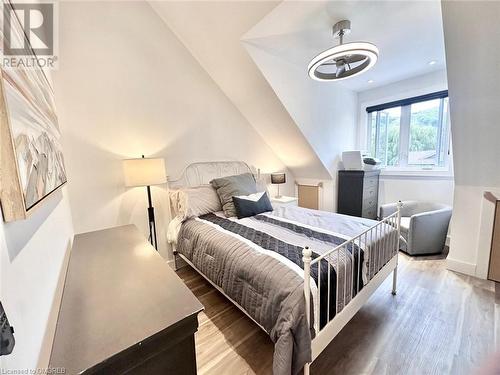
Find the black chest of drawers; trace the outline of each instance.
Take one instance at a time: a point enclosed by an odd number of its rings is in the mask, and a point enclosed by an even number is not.
[[[339,170],[338,189],[338,213],[373,219],[377,219],[378,196],[379,180],[380,170],[365,171],[359,170]]]

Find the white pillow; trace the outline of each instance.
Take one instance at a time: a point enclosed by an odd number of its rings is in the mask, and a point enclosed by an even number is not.
[[[189,218],[195,217],[214,212],[221,211],[222,207],[218,196],[215,189],[210,185],[202,185],[198,187],[175,190],[170,192],[170,201],[174,216],[178,217],[182,221],[183,221]]]
[[[259,192],[248,195],[234,196],[241,199],[251,200],[249,201],[257,202],[266,192],[267,191],[262,191],[260,192]]]

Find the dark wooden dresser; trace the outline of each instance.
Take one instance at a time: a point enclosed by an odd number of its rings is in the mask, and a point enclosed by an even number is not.
[[[75,236],[69,262],[50,360],[50,368],[64,368],[67,374],[196,374],[196,364],[194,335],[198,327],[197,315],[204,308],[164,260],[139,232],[135,226],[129,225]]]
[[[372,219],[377,219],[378,197],[379,180],[380,170],[365,171],[361,170],[339,170],[338,187],[338,213],[367,218]]]

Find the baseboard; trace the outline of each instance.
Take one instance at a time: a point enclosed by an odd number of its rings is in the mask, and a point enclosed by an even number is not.
[[[451,237],[452,236],[448,235],[446,237],[445,246],[446,246],[450,247]]]
[[[474,264],[457,260],[456,260],[449,257],[446,260],[446,265],[447,269],[453,271],[472,276],[476,276],[476,264]]]

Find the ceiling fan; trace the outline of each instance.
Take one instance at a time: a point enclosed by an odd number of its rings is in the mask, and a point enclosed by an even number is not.
[[[377,61],[379,52],[376,46],[367,42],[363,42],[343,43],[344,36],[350,33],[351,29],[349,20],[343,20],[336,23],[333,27],[333,33],[334,37],[339,39],[339,45],[329,49],[319,54],[313,58],[308,67],[308,73],[311,78],[320,81],[332,81],[346,79],[362,73],[374,66]]]

